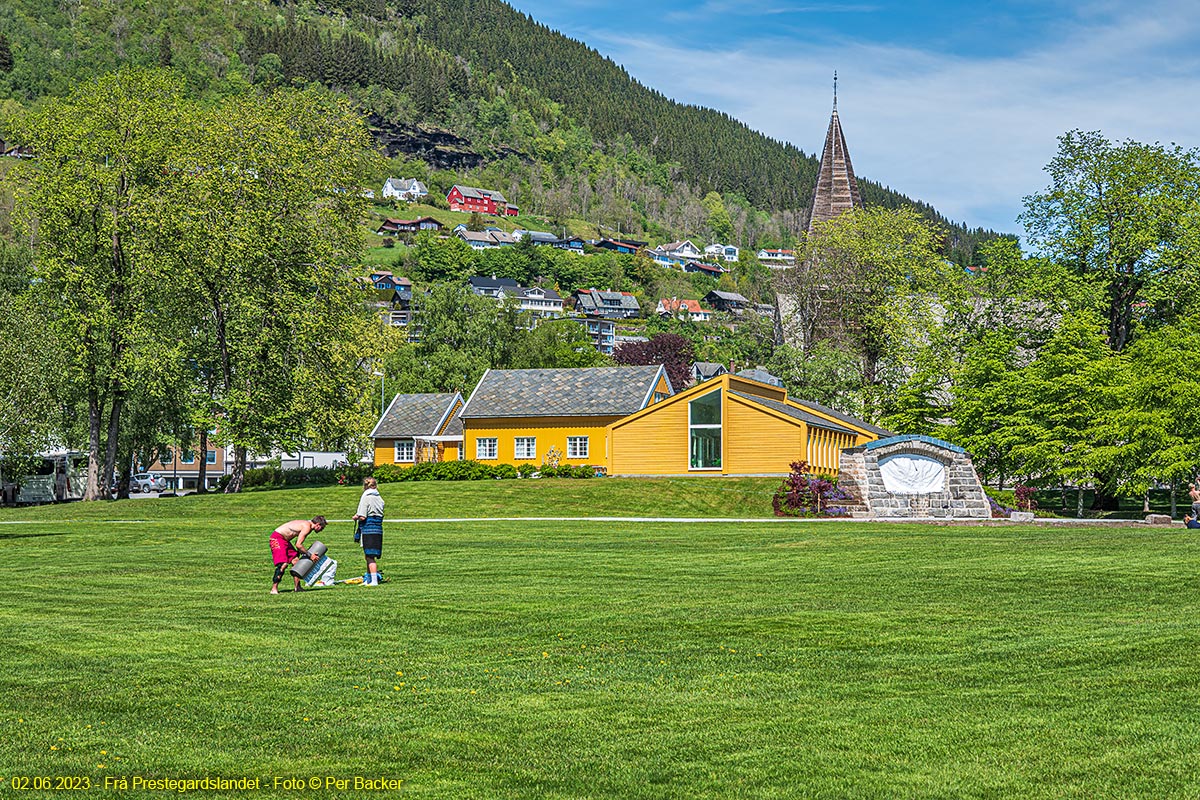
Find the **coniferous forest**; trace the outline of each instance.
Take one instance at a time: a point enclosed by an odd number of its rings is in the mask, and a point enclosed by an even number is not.
[[[146,8],[112,1],[86,4],[15,0],[0,11],[0,29],[12,44],[12,68],[0,74],[0,97],[24,104],[67,93],[77,82],[125,64],[170,66],[184,73],[194,92],[211,97],[239,93],[248,84],[275,85],[319,83],[349,94],[377,122],[410,126],[419,138],[431,128],[451,132],[467,144],[468,156],[438,165],[456,170],[469,183],[485,165],[487,178],[529,210],[557,218],[574,217],[645,238],[694,236],[710,233],[700,199],[715,190],[735,212],[730,238],[741,247],[790,246],[804,226],[817,168],[817,156],[758,133],[727,114],[674,101],[632,79],[625,70],[590,47],[555,32],[498,0],[345,0],[321,3],[248,3],[235,6],[200,0]],[[944,220],[932,207],[868,180],[859,179],[865,202],[886,207],[911,206],[945,230],[944,253],[959,264],[976,264],[978,246],[996,234]]]

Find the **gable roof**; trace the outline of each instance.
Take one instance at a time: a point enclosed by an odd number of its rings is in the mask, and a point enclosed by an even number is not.
[[[727,292],[719,290],[711,290],[705,298],[711,302],[710,298],[714,298],[721,301],[748,304],[748,299],[736,292]]]
[[[487,370],[460,414],[463,419],[511,417],[579,416],[625,416],[645,407],[660,379],[667,377],[662,365],[588,368]]]
[[[464,198],[483,199],[490,199],[498,203],[502,203],[507,204],[507,200],[500,192],[491,190],[482,189],[460,185],[453,185],[451,191],[457,188]]]
[[[707,380],[728,372],[726,366],[722,363],[698,361],[693,363],[692,368],[692,373],[701,381]]]
[[[803,422],[810,426],[846,434],[857,435],[857,432],[810,413],[791,404],[755,395],[746,394],[731,389],[729,393],[743,400],[772,410]]]
[[[460,392],[448,393],[400,394],[395,396],[388,408],[370,435],[373,438],[402,438],[438,435],[440,427],[444,426],[456,402],[461,404],[462,396]]]
[[[685,311],[690,314],[705,314],[712,313],[708,310],[703,308],[698,300],[683,298],[673,298],[660,298],[658,305],[659,313],[676,313]]]

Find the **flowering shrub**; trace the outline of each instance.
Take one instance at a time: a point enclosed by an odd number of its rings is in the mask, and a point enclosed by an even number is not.
[[[775,516],[815,517],[820,516],[824,517],[845,516],[849,511],[841,504],[850,498],[848,494],[837,486],[836,480],[828,476],[809,474],[807,461],[798,461],[791,464],[791,472],[774,494],[772,503]]]
[[[1016,508],[1022,511],[1038,511],[1038,504],[1034,496],[1035,489],[1031,486],[1023,485],[1017,485],[1015,488],[1015,500]]]
[[[991,517],[994,518],[1008,518],[1015,509],[1003,504],[993,497],[988,495]]]

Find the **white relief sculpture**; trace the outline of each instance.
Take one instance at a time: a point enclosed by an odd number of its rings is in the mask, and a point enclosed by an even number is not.
[[[893,494],[904,495],[927,494],[944,491],[945,487],[945,466],[939,461],[930,457],[911,454],[900,454],[879,460],[879,470],[886,489]]]

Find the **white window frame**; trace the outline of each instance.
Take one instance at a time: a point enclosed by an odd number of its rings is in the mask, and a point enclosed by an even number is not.
[[[498,439],[495,437],[478,437],[476,440],[476,460],[497,460],[498,456]],[[483,452],[485,447],[487,448],[487,453]]]
[[[394,463],[415,463],[415,440],[411,439],[398,439],[394,441]]]
[[[196,460],[196,455],[195,451],[189,451],[191,450],[181,453],[180,462],[184,464],[194,464]]]
[[[537,445],[536,444],[536,437],[514,437],[514,460],[536,460]]]
[[[721,390],[717,389],[688,401],[688,428],[687,432],[688,442],[687,446],[689,471],[721,471],[724,467],[724,450],[723,419],[725,407],[724,397]],[[720,466],[692,467],[692,431],[697,429],[706,430],[717,429],[720,433]],[[715,394],[717,395],[720,406],[722,421],[715,424],[707,423],[696,424],[692,422],[691,413],[693,404],[710,397]]]
[[[206,450],[206,464],[216,464],[216,450]]]
[[[588,436],[569,436],[567,440],[567,458],[574,459],[585,459],[589,457],[589,453],[590,445]],[[582,447],[578,446],[582,443]]]

